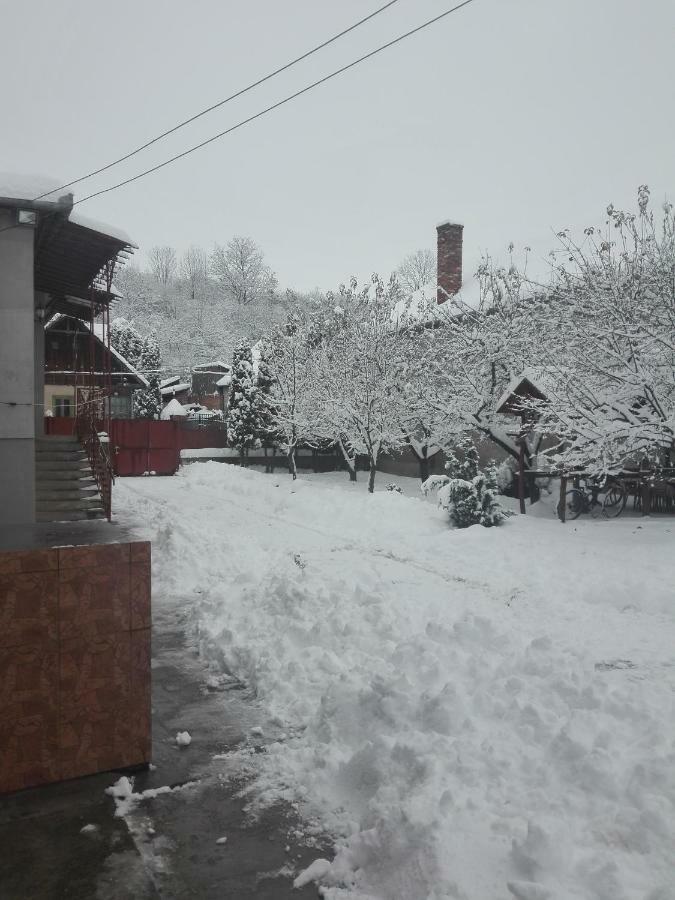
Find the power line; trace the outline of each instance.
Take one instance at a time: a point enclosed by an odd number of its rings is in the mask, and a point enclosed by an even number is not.
[[[223,131],[176,155],[136,175],[86,196],[76,201],[74,205],[85,202],[134,182],[204,147],[273,111],[378,54],[443,19],[453,13],[475,1],[473,0],[464,0],[462,2],[381,46],[266,108]]]
[[[289,62],[218,102],[195,114],[155,137],[123,156],[113,161],[55,189],[39,196],[36,200],[46,197],[56,192],[72,186],[103,172],[127,160],[182,128],[250,91],[299,63],[348,34],[375,17],[400,0],[390,0],[388,2],[360,20]]]

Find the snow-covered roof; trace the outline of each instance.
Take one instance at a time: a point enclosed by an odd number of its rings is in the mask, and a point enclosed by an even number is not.
[[[212,369],[223,369],[227,371],[231,371],[231,365],[220,360],[216,360],[211,362],[203,363],[193,366],[193,371],[203,372]]]
[[[498,411],[506,404],[512,396],[517,396],[518,388],[526,381],[530,386],[544,398],[550,398],[553,394],[555,390],[555,373],[543,367],[526,367],[520,374],[511,379],[505,390],[497,402],[496,407]]]
[[[179,401],[174,398],[162,409],[160,417],[163,420],[167,420],[174,416],[186,416],[186,411]]]
[[[58,190],[63,182],[48,176],[37,174],[5,172],[0,172],[0,197],[4,198],[30,202],[45,194],[50,195],[42,198],[49,202],[54,202],[68,193],[68,189]]]
[[[124,357],[115,348],[111,343],[110,347],[111,355],[119,362],[121,366],[138,379],[147,388],[149,384],[146,378]],[[102,343],[106,346],[107,338],[106,330],[103,323],[94,323],[94,336]],[[45,325],[45,329],[50,328],[62,319],[68,317],[61,313],[56,313]],[[89,331],[89,322],[79,319],[77,320]]]
[[[126,244],[135,249],[139,249],[127,232],[117,227],[81,214],[78,209],[74,209],[70,215],[69,220],[75,224],[87,229],[116,239]]]
[[[46,203],[55,203],[61,198],[73,192],[68,188],[61,188],[63,182],[52,177],[39,174],[32,174],[0,172],[0,197],[19,202],[32,203],[39,199]],[[78,209],[72,209],[69,216],[69,221],[76,225],[115,239],[137,250],[137,246],[126,232],[116,227],[94,219],[82,214]]]
[[[160,381],[160,388],[167,387],[171,385],[176,384],[180,381],[180,375],[176,375],[167,378]]]
[[[186,383],[177,383],[161,388],[160,392],[162,396],[170,396],[180,392],[185,391],[190,389],[190,384]]]
[[[225,387],[230,385],[232,380],[231,374],[226,374],[216,382],[216,387]]]
[[[147,387],[149,386],[147,379],[124,357],[119,353],[111,343],[110,348],[112,356],[118,360],[129,372],[139,378],[142,383]],[[94,323],[94,335],[105,345],[107,341],[107,335],[104,323]],[[88,329],[90,324],[83,320],[84,326]]]

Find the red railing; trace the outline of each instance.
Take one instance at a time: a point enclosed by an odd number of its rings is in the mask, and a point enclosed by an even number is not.
[[[106,519],[111,520],[111,498],[114,476],[110,458],[109,445],[109,436],[106,434],[106,440],[102,441],[97,430],[97,403],[90,402],[78,405],[75,428],[78,439],[86,452],[89,463],[100,494]]]

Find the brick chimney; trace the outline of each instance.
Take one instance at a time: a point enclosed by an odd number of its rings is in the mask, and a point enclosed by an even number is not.
[[[463,225],[450,222],[444,222],[437,226],[437,303],[442,304],[448,299],[448,295],[453,295],[460,291],[462,283],[462,257]]]

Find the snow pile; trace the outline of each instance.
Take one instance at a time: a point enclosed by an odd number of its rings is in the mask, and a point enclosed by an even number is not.
[[[186,747],[191,744],[192,738],[188,731],[185,731],[176,733],[175,742],[178,747]]]
[[[203,649],[255,688],[271,717],[279,717],[290,735],[257,756],[256,802],[295,801],[306,818],[336,835],[336,858],[316,861],[297,882],[319,881],[328,900],[359,897],[380,900],[519,898],[523,900],[668,900],[673,898],[675,799],[673,612],[670,520],[581,521],[565,527],[551,518],[515,517],[497,529],[450,530],[444,512],[414,495],[415,480],[403,496],[384,490],[367,497],[363,485],[349,485],[344,474],[287,478],[207,462],[165,481],[122,481],[117,499],[132,515],[145,518],[153,541],[155,592],[197,598]]]
[[[175,397],[167,403],[162,410],[160,416],[161,420],[168,420],[174,416],[178,416],[182,417],[186,416],[186,412],[184,408]]]
[[[164,785],[157,788],[151,788],[141,792],[133,792],[134,777],[121,776],[113,785],[105,789],[105,793],[113,798],[115,805],[115,817],[121,817],[128,816],[137,804],[145,800],[154,799],[159,796],[183,790],[193,786],[199,782],[188,782],[172,787],[168,785]]]

